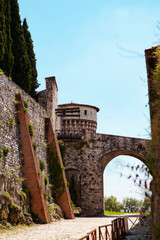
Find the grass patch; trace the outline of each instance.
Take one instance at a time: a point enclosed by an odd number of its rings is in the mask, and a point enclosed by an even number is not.
[[[135,212],[133,213],[129,212],[131,213],[125,212],[118,212],[106,211],[105,209],[105,214],[106,216],[117,215],[131,214],[139,214],[139,212]]]

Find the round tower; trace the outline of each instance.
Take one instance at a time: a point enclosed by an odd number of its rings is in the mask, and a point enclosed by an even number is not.
[[[97,113],[99,110],[100,109],[94,106],[82,104],[73,103],[71,102],[72,103],[58,105],[58,107],[56,110],[56,114],[58,122],[57,126],[57,130],[59,131],[72,132],[82,132],[84,129],[86,132],[90,132],[95,133],[97,128]]]

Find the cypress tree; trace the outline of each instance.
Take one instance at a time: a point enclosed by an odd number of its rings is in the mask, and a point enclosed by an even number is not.
[[[26,43],[27,47],[27,51],[31,66],[31,70],[32,70],[31,74],[32,76],[32,80],[30,94],[33,98],[34,97],[36,93],[36,88],[40,87],[39,86],[37,79],[37,76],[36,61],[34,50],[33,43],[31,36],[31,34],[28,29],[28,25],[26,19],[26,17],[23,22],[23,28],[24,36]]]
[[[3,68],[2,65],[5,52],[6,36],[6,32],[5,17],[5,0],[0,0],[0,68]]]
[[[6,37],[5,52],[2,65],[2,68],[7,76],[11,76],[13,66],[13,62],[14,58],[12,52],[12,46],[11,29],[11,11],[10,0],[6,0],[5,11],[5,17],[6,33]]]
[[[12,76],[13,81],[17,83],[24,90],[29,93],[31,89],[32,78],[31,73],[31,66],[27,52],[27,48],[26,43],[24,38],[23,29],[21,25],[21,21],[19,13],[19,8],[18,1],[16,0],[10,0],[11,2],[11,27],[12,47],[12,52],[14,56],[14,63],[13,67]]]

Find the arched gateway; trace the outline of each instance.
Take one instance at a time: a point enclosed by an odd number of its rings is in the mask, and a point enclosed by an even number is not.
[[[71,197],[76,205],[81,207],[83,216],[104,216],[104,207],[103,184],[103,173],[106,166],[112,159],[120,155],[128,155],[137,158],[147,165],[145,158],[146,157],[147,143],[149,141],[142,139],[102,134],[92,133],[87,133],[81,137],[83,139],[63,139],[66,147],[65,148],[64,155],[63,159],[67,177],[71,190]]]

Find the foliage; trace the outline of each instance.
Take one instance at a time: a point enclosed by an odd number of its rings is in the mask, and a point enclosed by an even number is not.
[[[110,211],[106,211],[105,209],[105,215],[107,216],[118,215],[122,215],[127,213],[124,212],[120,212]]]
[[[123,203],[123,208],[125,212],[139,212],[141,210],[142,206],[142,200],[138,200],[134,198],[127,198],[129,197],[125,198],[124,197],[123,201],[122,205]]]
[[[6,31],[5,16],[5,0],[1,0],[0,3],[0,64],[1,62],[0,68],[2,65],[2,64],[5,52],[6,36]]]
[[[32,143],[34,151],[36,151],[37,147],[37,146],[36,142],[33,142],[33,145]]]
[[[7,198],[10,199],[10,194],[6,191],[4,191],[3,193],[2,191],[2,195]]]
[[[28,29],[28,26],[26,18],[25,18],[23,22],[23,30],[24,36],[26,43],[27,47],[27,51],[29,59],[31,66],[31,74],[32,80],[30,92],[29,92],[32,97],[34,97],[36,93],[35,89],[39,87],[39,85],[37,80],[37,76],[36,61],[35,54],[33,48],[33,42],[31,38],[31,35]]]
[[[74,214],[80,214],[81,212],[81,208],[76,206],[73,202],[72,200],[71,203]]]
[[[14,119],[12,118],[8,118],[8,121],[11,127],[15,124]]]
[[[27,111],[29,106],[29,105],[27,101],[24,101],[24,106]]]
[[[47,186],[49,182],[48,177],[45,177],[44,180],[45,186]]]
[[[144,201],[143,199],[142,210],[144,212],[150,212],[151,210],[151,198],[145,197]]]
[[[65,143],[61,140],[59,140],[59,145],[62,159],[63,159],[66,146],[65,147]]]
[[[150,57],[151,59],[148,67],[149,77],[149,103],[150,107],[151,125],[151,131],[152,139],[149,145],[148,160],[150,164],[150,169],[152,173],[153,178],[151,186],[152,190],[152,210],[151,208],[153,221],[152,222],[152,240],[156,240],[160,239],[160,216],[159,212],[157,213],[160,203],[159,191],[160,187],[160,173],[159,169],[160,163],[160,150],[159,152],[160,146],[160,47],[158,46],[153,49],[152,53],[150,53]]]
[[[105,197],[104,202],[105,200],[105,211],[116,212],[138,212],[143,209],[143,206],[147,206],[146,198],[145,197],[144,201],[135,199],[136,198],[127,198],[127,197],[123,199],[122,203],[118,202],[116,197],[112,196],[108,197]]]
[[[44,161],[40,159],[40,161],[39,162],[41,171],[45,171],[44,170],[46,166],[45,162]]]
[[[6,157],[10,151],[10,148],[8,147],[4,147],[3,150],[3,155]]]
[[[18,205],[13,202],[9,205],[9,208],[14,208],[14,209],[18,208]]]
[[[26,201],[27,197],[27,196],[25,192],[21,190],[19,190],[18,193],[22,198],[23,199],[25,199]]]
[[[47,153],[47,158],[49,174],[49,180],[50,184],[53,184],[52,192],[53,198],[59,198],[65,190],[65,184],[63,176],[63,171],[64,167],[61,165],[60,161],[56,148],[56,144],[57,143],[53,142],[48,146]]]
[[[4,71],[6,75],[10,77],[12,73],[14,61],[14,57],[12,51],[12,45],[11,28],[11,2],[10,0],[6,0],[5,3],[5,17],[6,33],[6,37],[5,50],[3,58],[3,61],[1,67]]]
[[[11,3],[11,26],[12,46],[12,52],[14,56],[14,62],[12,74],[12,78],[14,82],[15,82],[23,89],[28,93],[30,92],[32,79],[31,78],[31,67],[29,59],[27,52],[27,48],[23,32],[23,29],[21,25],[21,21],[19,12],[19,8],[18,1],[16,0],[12,0]]]
[[[17,83],[20,87],[33,96],[35,94],[35,90],[39,85],[37,81],[37,77],[36,62],[35,55],[33,49],[33,44],[26,20],[25,18],[22,28],[21,21],[21,17],[20,19],[18,0],[1,0],[0,3],[0,67],[8,77],[12,77],[13,81]]]
[[[105,210],[112,211],[120,212],[122,209],[123,208],[121,203],[118,202],[116,197],[112,196],[108,197],[105,197]]]
[[[32,124],[30,124],[28,125],[30,136],[34,136],[34,128]]]

